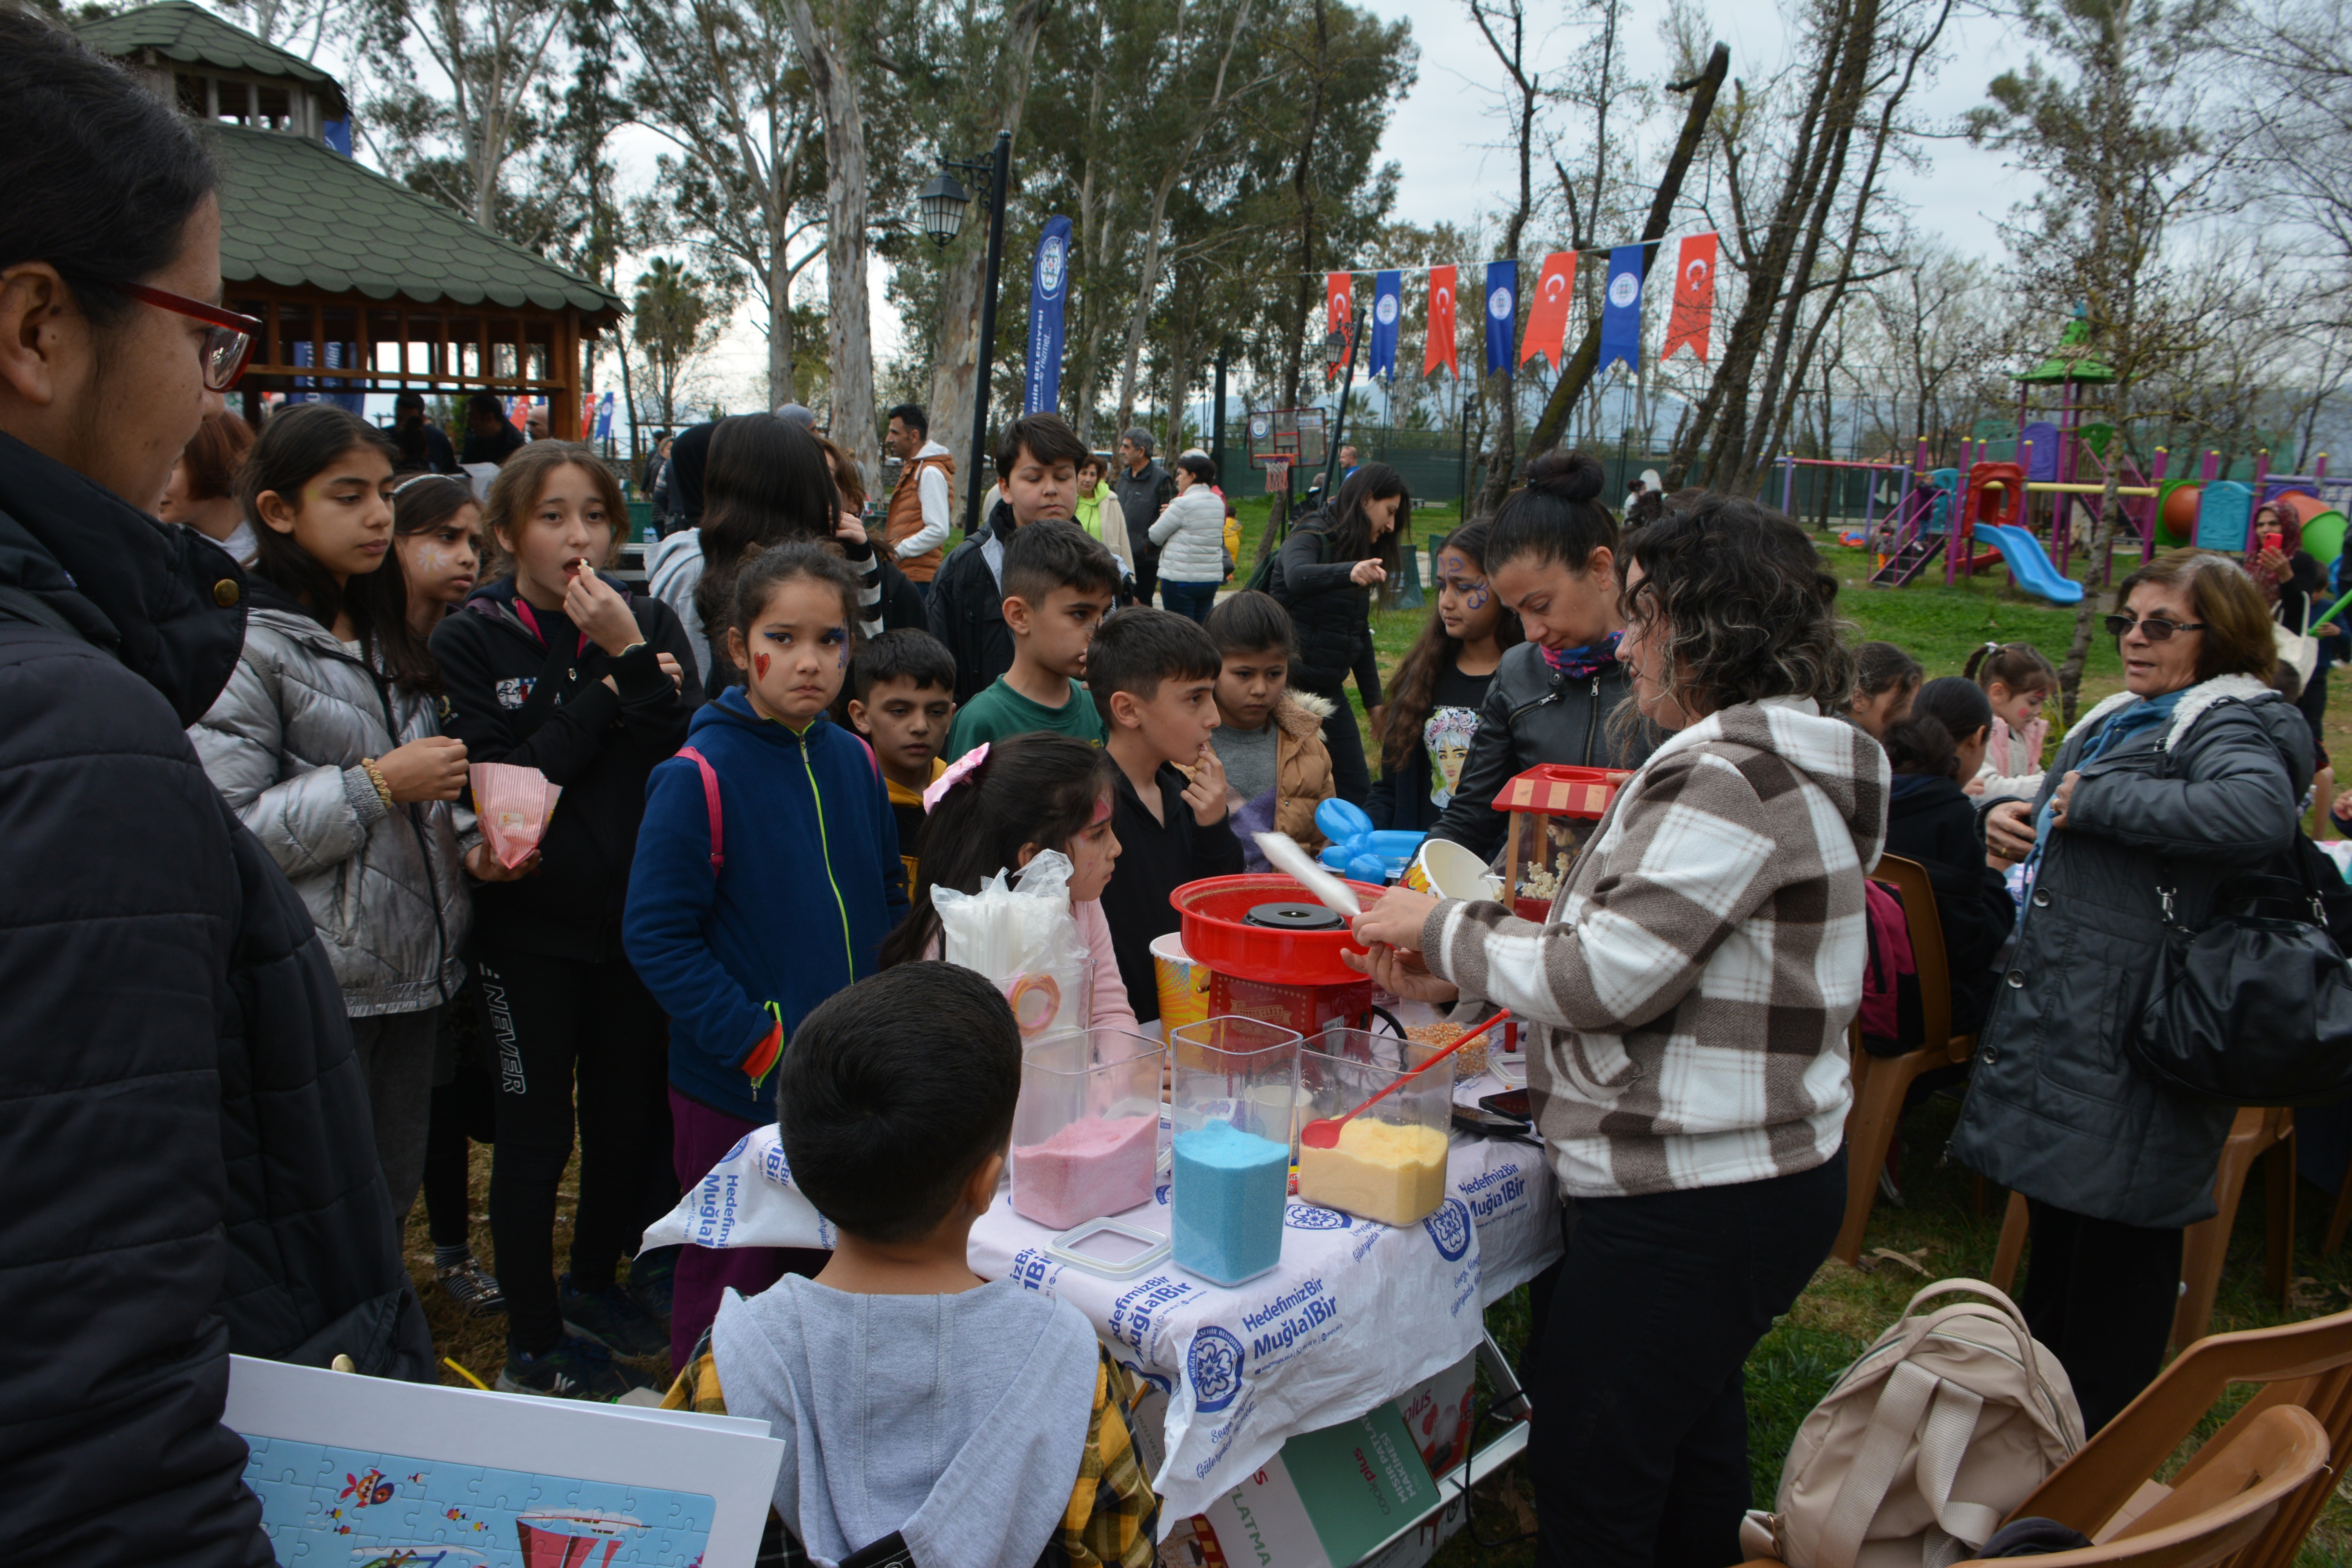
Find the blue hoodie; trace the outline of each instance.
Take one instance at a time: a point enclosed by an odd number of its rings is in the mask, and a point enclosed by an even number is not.
[[[896,826],[878,764],[864,742],[821,716],[799,734],[754,712],[739,687],[697,711],[687,743],[709,761],[719,781],[722,865],[714,875],[709,805],[700,770],[688,756],[673,757],[652,771],[622,931],[630,961],[671,1019],[668,1080],[702,1105],[748,1121],[772,1121],[776,1112],[769,1036],[779,1027],[787,1040],[805,1015],[829,995],[876,971],[878,944],[908,910]]]

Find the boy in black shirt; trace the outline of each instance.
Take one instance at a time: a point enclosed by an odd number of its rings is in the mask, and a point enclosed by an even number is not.
[[[1109,734],[1106,748],[1119,771],[1113,803],[1114,829],[1122,849],[1119,866],[1101,897],[1129,998],[1140,1023],[1158,1019],[1158,990],[1149,945],[1156,937],[1178,930],[1179,918],[1168,896],[1183,883],[1244,871],[1242,847],[1227,819],[1225,776],[1209,736],[1220,722],[1213,695],[1223,661],[1216,647],[1199,625],[1169,611],[1137,607],[1105,620],[1087,650],[1087,684]]]

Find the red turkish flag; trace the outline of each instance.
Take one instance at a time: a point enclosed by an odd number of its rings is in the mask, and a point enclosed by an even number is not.
[[[1351,331],[1352,307],[1351,303],[1352,272],[1336,271],[1327,274],[1327,331],[1345,334]],[[1338,379],[1345,362],[1345,350],[1339,364],[1326,363],[1327,382]]]
[[[1673,305],[1666,336],[1659,358],[1661,363],[1673,356],[1677,349],[1687,342],[1701,363],[1708,361],[1718,239],[1715,232],[1684,237],[1680,244]]]
[[[1442,364],[1459,378],[1456,342],[1455,299],[1456,268],[1450,265],[1431,268],[1428,285],[1427,341],[1423,375],[1428,375]]]
[[[1577,256],[1573,251],[1553,252],[1545,258],[1529,306],[1529,321],[1520,359],[1521,364],[1542,353],[1556,372],[1564,357],[1564,337],[1572,294]]]

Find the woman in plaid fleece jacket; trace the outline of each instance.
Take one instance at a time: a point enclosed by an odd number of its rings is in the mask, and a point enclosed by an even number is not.
[[[1874,741],[1841,719],[1854,677],[1832,612],[1837,586],[1796,524],[1752,501],[1712,495],[1627,537],[1621,580],[1628,629],[1618,657],[1633,673],[1633,708],[1670,734],[1622,790],[1538,927],[1496,905],[1388,892],[1355,926],[1371,952],[1362,967],[1402,994],[1443,1000],[1460,991],[1490,998],[1538,1026],[1529,1069],[1539,1128],[1570,1195],[1567,1250],[1529,1382],[1537,1420],[1528,1450],[1539,1520],[1538,1561],[1716,1567],[1740,1560],[1736,1531],[1749,1499],[1742,1363],[1829,1252],[1843,1210],[1843,1122],[1852,1097],[1844,1032],[1859,1004],[1865,954],[1864,877],[1884,843],[1889,763]]]

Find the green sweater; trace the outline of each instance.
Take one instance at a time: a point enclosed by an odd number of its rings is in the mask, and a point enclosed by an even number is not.
[[[1095,704],[1084,684],[1074,679],[1069,681],[1069,698],[1060,708],[1046,707],[1019,693],[1002,676],[961,708],[953,720],[942,756],[951,762],[981,744],[1009,736],[1042,731],[1068,735],[1101,746],[1106,741],[1106,731]]]

